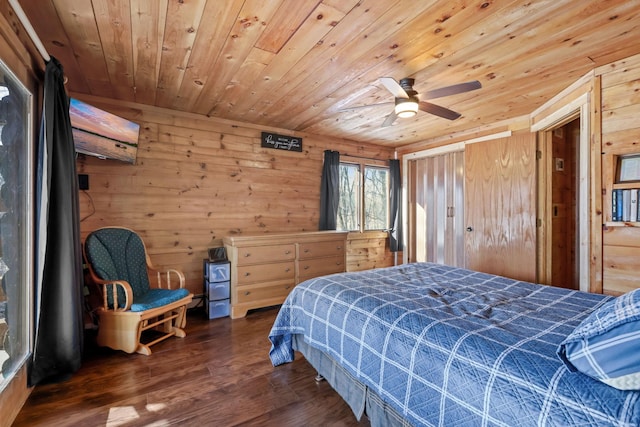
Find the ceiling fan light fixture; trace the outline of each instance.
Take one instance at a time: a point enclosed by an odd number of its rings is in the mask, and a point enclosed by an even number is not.
[[[402,100],[402,102],[397,102],[394,109],[396,115],[401,118],[407,118],[412,117],[416,115],[418,111],[418,102],[412,98],[407,100]]]

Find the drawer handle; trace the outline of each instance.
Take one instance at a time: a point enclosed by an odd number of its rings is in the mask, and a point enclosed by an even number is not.
[[[244,275],[246,277],[247,277],[251,274],[249,272],[245,272]]]
[[[336,264],[337,266],[338,264],[338,266],[342,264],[342,262],[341,261],[337,261]]]
[[[337,250],[341,250],[343,248],[341,246],[337,246],[336,248]]]
[[[285,290],[289,290],[291,287],[292,286],[289,285],[285,286]]]
[[[250,295],[251,292],[249,291],[247,291],[243,294],[246,296]]]
[[[244,257],[248,257],[252,254],[249,253],[245,253]]]
[[[308,270],[309,268],[309,267],[307,264],[305,267],[304,265],[304,270]]]
[[[285,253],[287,255],[291,253],[291,251],[290,250],[286,250]]]
[[[308,253],[310,250],[308,248],[303,251],[306,253]]]
[[[290,268],[286,268],[285,271],[285,272],[289,272],[290,270]]]

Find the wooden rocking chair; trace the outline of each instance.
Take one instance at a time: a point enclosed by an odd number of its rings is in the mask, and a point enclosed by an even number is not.
[[[152,265],[142,239],[132,230],[121,227],[108,227],[98,229],[90,233],[85,240],[84,252],[92,280],[99,286],[102,297],[102,307],[98,309],[98,325],[97,344],[130,353],[136,352],[147,355],[151,354],[150,346],[172,336],[185,337],[186,307],[192,300],[193,296],[184,286],[185,280],[183,273],[174,269],[160,271]],[[146,343],[141,342],[142,333],[150,329],[160,332],[160,336]],[[156,273],[157,281],[152,288],[149,279],[151,271]]]

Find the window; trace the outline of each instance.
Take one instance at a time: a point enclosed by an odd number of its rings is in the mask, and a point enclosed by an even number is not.
[[[339,192],[340,196],[338,208],[337,229],[344,231],[352,231],[360,229],[360,187],[360,165],[354,164],[340,163],[340,181]]]
[[[384,230],[388,227],[389,209],[389,171],[387,167],[375,166],[362,163],[340,162],[340,183],[339,187],[340,195],[337,223],[337,230],[350,231]]]
[[[383,230],[388,228],[389,218],[389,172],[388,168],[374,167],[365,166],[364,173],[364,230]]]
[[[9,382],[30,351],[30,327],[31,311],[30,296],[32,260],[31,251],[31,176],[32,166],[30,120],[31,96],[10,71],[0,61],[0,391]]]

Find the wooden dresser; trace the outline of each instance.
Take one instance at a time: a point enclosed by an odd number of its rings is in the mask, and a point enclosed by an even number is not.
[[[245,317],[247,310],[281,304],[295,285],[310,278],[328,274],[346,271],[345,253],[347,232],[321,231],[279,234],[265,234],[249,236],[234,236],[224,238],[224,242],[231,265],[231,318]]]

